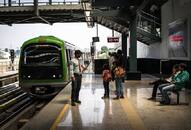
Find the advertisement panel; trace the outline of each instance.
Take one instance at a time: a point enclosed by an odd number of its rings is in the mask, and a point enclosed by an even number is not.
[[[169,44],[168,48],[169,54],[169,58],[179,58],[177,57],[183,58],[184,56],[184,58],[188,57],[188,51],[187,34],[187,24],[186,20],[179,20],[169,24]]]

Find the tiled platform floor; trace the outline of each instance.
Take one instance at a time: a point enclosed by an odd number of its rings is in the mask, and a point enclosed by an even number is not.
[[[83,76],[83,81],[82,88],[80,94],[80,99],[82,103],[76,106],[70,106],[70,91],[71,87],[67,85],[67,89],[63,90],[52,102],[26,125],[22,130],[43,130],[47,129],[54,130],[191,130],[191,105],[174,105],[162,106],[157,102],[147,100],[147,98],[151,96],[152,86],[148,86],[148,82],[155,79],[152,76],[144,75],[141,81],[126,81],[124,85],[125,99],[115,100],[111,99],[116,96],[114,93],[115,87],[113,83],[110,84],[111,92],[110,99],[101,99],[104,93],[101,76],[90,75],[87,74]],[[191,93],[188,91],[182,91],[180,97],[180,103],[190,102],[191,97]],[[176,101],[176,96],[172,94],[171,96],[173,100],[172,103]],[[159,96],[157,100],[161,100]]]

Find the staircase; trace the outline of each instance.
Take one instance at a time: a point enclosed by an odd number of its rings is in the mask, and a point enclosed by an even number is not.
[[[152,15],[142,11],[141,10],[139,14],[138,12],[137,21],[137,40],[145,44],[149,45],[154,43],[161,42],[161,28],[160,19],[159,19],[156,17]]]

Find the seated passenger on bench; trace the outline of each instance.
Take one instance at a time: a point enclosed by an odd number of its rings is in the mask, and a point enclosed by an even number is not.
[[[178,64],[174,65],[172,69],[172,73],[170,77],[165,79],[166,78],[162,78],[151,83],[149,83],[154,85],[153,88],[152,95],[149,99],[148,97],[148,100],[155,100],[156,99],[156,95],[157,91],[159,85],[163,84],[164,86],[169,85],[172,80],[172,77],[173,79],[175,75],[179,70],[179,65]]]
[[[175,75],[173,79],[171,84],[166,86],[160,85],[159,88],[160,92],[161,90],[162,96],[162,100],[159,102],[162,104],[170,104],[170,99],[168,93],[168,91],[181,91],[182,88],[185,87],[186,82],[189,80],[189,75],[188,71],[186,71],[187,66],[185,64],[181,63],[180,65],[179,63],[179,68],[180,72]]]

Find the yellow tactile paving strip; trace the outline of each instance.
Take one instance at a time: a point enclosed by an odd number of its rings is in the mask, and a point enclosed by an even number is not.
[[[66,104],[63,108],[59,115],[54,122],[51,128],[49,129],[52,130],[56,130],[58,125],[64,116],[69,107],[69,104]]]
[[[129,123],[130,123],[132,129],[135,130],[148,130],[145,126],[142,120],[139,115],[136,111],[131,102],[126,98],[122,100],[120,100],[120,101],[123,108],[123,109],[127,115]]]

